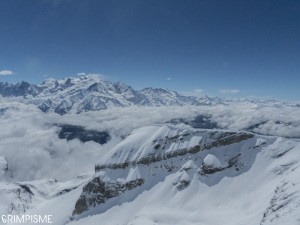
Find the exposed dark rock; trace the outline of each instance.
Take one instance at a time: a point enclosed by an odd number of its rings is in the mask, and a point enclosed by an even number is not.
[[[123,193],[130,190],[142,185],[145,181],[142,179],[138,179],[130,181],[126,183],[123,183],[116,181],[105,182],[100,179],[100,177],[96,177],[83,187],[83,191],[76,203],[72,215],[78,215],[89,209],[97,206],[104,203],[109,199],[119,196]]]
[[[240,133],[228,132],[224,132],[216,141],[209,143],[205,144],[204,147],[206,149],[211,149],[209,148],[224,146],[229,145],[235,143],[241,142],[241,141],[249,139],[254,137],[254,135],[250,133]]]
[[[64,189],[56,194],[56,196],[59,196],[67,193],[71,191],[76,189],[78,187],[72,187],[74,188],[70,188]]]
[[[239,154],[232,158],[228,161],[228,165],[227,168],[230,168],[238,163],[238,161],[241,155],[241,153],[239,153]]]
[[[15,188],[11,190],[7,190],[7,194],[9,195],[13,195],[15,200],[11,202],[8,209],[8,213],[10,214],[21,213],[25,213],[28,209],[32,202],[32,198],[33,194],[29,187],[27,185],[23,185],[17,184],[19,185]]]
[[[99,171],[103,169],[109,168],[110,169],[123,169],[129,166],[142,165],[149,165],[149,164],[158,162],[164,160],[177,157],[180,156],[182,156],[189,153],[194,154],[200,151],[201,149],[199,145],[196,145],[196,146],[189,148],[180,149],[177,151],[172,152],[158,155],[152,154],[139,160],[135,162],[127,162],[114,164],[98,165],[95,166],[95,171]]]
[[[49,99],[47,100],[41,104],[39,106],[39,110],[40,108],[43,112],[47,112],[50,108],[52,103],[53,102]]]
[[[276,219],[280,218],[280,216],[286,214],[290,213],[298,208],[299,208],[299,202],[298,204],[295,197],[295,193],[290,190],[292,186],[291,184],[286,181],[282,181],[280,185],[277,186],[275,190],[269,206],[264,213],[260,225],[273,223]],[[290,205],[289,209],[285,210],[286,206],[287,206]],[[293,205],[293,207],[290,206]]]
[[[190,183],[190,181],[186,180],[180,180],[176,186],[178,190],[182,190],[187,187]]]
[[[216,173],[217,172],[224,170],[226,168],[219,167],[221,168],[217,167],[214,167],[208,166],[204,164],[203,164],[200,169],[199,172],[199,174],[203,176]]]
[[[239,163],[239,159],[241,155],[241,153],[239,153],[239,154],[229,160],[228,161],[227,166],[223,167],[214,167],[203,164],[201,166],[198,172],[200,175],[204,176],[216,173],[232,167],[235,167],[235,170],[239,171],[243,165],[240,161]]]
[[[190,153],[194,154],[198,152],[200,152],[201,148],[200,145],[197,145],[193,147],[188,149],[188,153]]]
[[[34,194],[29,187],[30,186],[28,186],[24,184],[19,184],[19,186],[25,190],[27,192],[32,195],[34,195]]]
[[[295,147],[292,147],[292,148],[281,150],[283,151],[279,151],[271,156],[273,157],[271,158],[279,158],[286,154],[287,153]]]
[[[110,139],[111,138],[108,132],[102,131],[104,132],[92,130],[86,130],[84,127],[72,125],[63,124],[59,124],[61,125],[57,125],[62,128],[61,129],[58,135],[60,139],[63,139],[72,140],[76,138],[83,142],[92,141],[96,142],[100,144],[104,144],[108,142]]]
[[[153,153],[136,161],[132,162],[127,162],[115,164],[97,165],[95,167],[95,171],[99,171],[106,168],[115,169],[125,168],[129,166],[142,165],[147,165],[158,162],[164,160],[181,156],[188,154],[195,154],[203,150],[208,150],[214,147],[224,146],[240,142],[254,137],[254,135],[250,133],[223,132],[214,131],[210,133],[211,137],[216,140],[212,142],[204,144],[202,148],[201,148],[200,144],[193,147],[189,148],[178,149],[177,151],[168,152],[168,153],[161,152],[157,154]],[[169,140],[171,138],[165,137]],[[172,137],[174,142],[176,140]],[[177,138],[181,138],[178,135]]]
[[[161,145],[160,144],[156,144],[154,147],[154,149],[159,149]]]
[[[72,105],[68,105],[68,102],[64,100],[55,108],[54,112],[60,115],[63,115],[67,113],[72,107]]]
[[[275,174],[280,175],[286,173],[288,171],[292,171],[296,169],[297,167],[297,161],[295,161],[285,164],[283,164],[277,167],[272,170]]]

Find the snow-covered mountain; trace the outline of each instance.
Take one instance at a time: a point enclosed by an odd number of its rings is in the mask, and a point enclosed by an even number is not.
[[[39,85],[32,85],[25,82],[14,85],[1,83],[0,114],[0,215],[51,215],[54,225],[168,225],[216,225],[220,224],[229,225],[300,225],[300,182],[299,178],[300,158],[300,108],[294,104],[288,104],[277,101],[222,100],[205,97],[201,98],[182,96],[175,92],[162,89],[147,88],[139,92],[124,84],[107,82],[93,76],[87,76],[62,80],[49,79]]]
[[[161,225],[170,224],[179,225],[183,224],[190,225],[202,224],[209,225],[223,224],[228,225],[280,225],[284,224],[297,225],[300,220],[300,205],[299,156],[300,144],[299,140],[291,140],[283,138],[256,135],[245,132],[235,132],[220,130],[204,130],[163,124],[143,127],[135,130],[100,159],[95,168],[94,174],[87,174],[65,182],[59,182],[55,180],[47,180],[20,182],[1,186],[0,194],[1,198],[0,205],[1,212],[7,212],[31,215],[52,215],[53,224],[60,225],[75,225],[122,224],[126,225],[153,224]]]
[[[64,114],[68,112],[81,113],[79,112],[101,110],[113,107],[123,107],[135,105],[140,106],[168,106],[197,105],[213,105],[222,103],[219,98],[210,98],[206,96],[200,97],[179,95],[177,92],[159,88],[146,88],[140,91],[135,90],[131,87],[123,83],[118,82],[114,83],[100,79],[98,76],[88,75],[74,78],[75,77],[71,77],[60,80],[48,79],[39,85],[30,84],[24,81],[16,84],[0,83],[0,94],[4,97],[19,97],[21,101],[28,103],[32,103],[38,106],[44,112],[52,111],[60,114]]]

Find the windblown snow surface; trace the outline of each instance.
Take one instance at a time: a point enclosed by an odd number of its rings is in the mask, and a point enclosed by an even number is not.
[[[0,214],[52,215],[53,224],[60,225],[222,225],[300,225],[300,219],[300,115],[300,108],[296,106],[249,102],[235,102],[225,105],[208,106],[144,107],[110,108],[108,110],[59,115],[51,112],[46,113],[42,112],[34,106],[3,98],[0,101]],[[112,138],[103,145],[90,141],[84,143],[77,139],[69,140],[59,138],[58,134],[61,128],[57,124],[64,124],[80,126],[87,130],[106,131]],[[188,121],[194,121],[199,115],[216,125],[210,129],[194,126]]]

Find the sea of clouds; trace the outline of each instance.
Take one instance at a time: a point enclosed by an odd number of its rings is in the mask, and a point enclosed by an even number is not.
[[[143,126],[165,123],[173,119],[182,118],[191,120],[198,115],[204,115],[216,123],[219,128],[232,130],[246,130],[251,126],[253,131],[262,134],[296,138],[300,138],[300,108],[286,105],[274,106],[247,102],[233,103],[228,105],[188,107],[139,107],[113,108],[101,111],[89,112],[78,114],[68,114],[61,116],[54,113],[44,113],[32,105],[27,105],[20,102],[2,98],[0,102],[0,156],[4,156],[8,162],[9,171],[5,179],[22,180],[20,181],[47,178],[54,178],[60,180],[66,180],[83,173],[92,171],[96,162],[108,151],[130,133],[134,129]],[[112,137],[108,144],[100,145],[92,141],[83,143],[76,139],[69,141],[58,138],[59,127],[54,124],[70,124],[83,126],[87,129],[102,131],[108,131]]]

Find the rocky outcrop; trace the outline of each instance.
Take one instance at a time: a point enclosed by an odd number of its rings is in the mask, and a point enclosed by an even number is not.
[[[234,167],[236,171],[239,171],[243,166],[244,165],[240,162],[239,161],[240,156],[241,158],[241,153],[239,153],[239,154],[235,156],[228,160],[227,165],[223,166],[219,165],[206,163],[204,159],[204,161],[201,166],[198,172],[200,175],[205,176],[228,169]]]
[[[2,182],[0,189],[0,195],[5,197],[1,199],[0,206],[1,209],[7,208],[5,210],[5,213],[3,210],[2,213],[17,214],[24,213],[31,207],[34,195],[30,188],[26,185],[16,183],[12,185],[4,184]],[[3,202],[5,205],[5,207],[2,206]]]
[[[215,131],[208,130],[182,129],[169,125],[145,127],[135,130],[105,156],[101,159],[103,163],[98,163],[95,167],[95,177],[84,186],[81,194],[75,205],[73,212],[73,218],[78,218],[78,215],[84,216],[85,212],[99,206],[97,213],[107,210],[106,205],[118,204],[121,199],[133,200],[144,190],[151,189],[157,182],[162,181],[167,175],[174,174],[175,179],[172,183],[179,192],[187,188],[195,177],[209,179],[208,175],[228,169],[232,169],[231,174],[243,173],[239,170],[242,165],[242,154],[236,152],[243,151],[252,151],[248,144],[244,148],[242,142],[249,139],[250,143],[255,145],[256,141],[252,139],[255,135],[245,132],[233,132],[217,130]],[[220,163],[212,153],[220,150],[226,148],[226,155]],[[233,151],[231,152],[229,145],[232,146]],[[132,190],[142,186],[136,191]],[[209,185],[214,185],[209,180]],[[128,195],[123,194],[128,191]]]
[[[75,205],[75,209],[73,211],[73,216],[80,214],[89,209],[97,206],[98,205],[103,204],[108,200],[115,197],[122,195],[124,192],[129,191],[137,187],[142,185],[145,181],[142,179],[136,179],[125,183],[117,181],[103,181],[100,177],[96,177],[83,187],[82,193],[77,201]]]
[[[204,148],[208,150],[214,147],[217,147],[229,145],[231,144],[240,142],[248,139],[254,137],[254,135],[250,133],[240,132],[241,133],[231,132],[215,132],[217,133],[212,133],[211,137],[217,136],[216,137],[217,140],[211,142],[204,145]]]
[[[269,205],[265,211],[261,220],[260,225],[276,223],[276,219],[277,220],[283,216],[285,216],[288,214],[299,211],[299,204],[300,200],[299,196],[299,192],[294,190],[296,184],[292,184],[285,180],[284,180],[280,182],[280,183],[275,189],[272,197],[270,201]]]
[[[241,142],[245,140],[253,138],[254,136],[252,133],[242,132],[213,131],[210,131],[205,141],[201,141],[193,146],[186,148],[179,148],[174,151],[166,152],[166,145],[173,143],[177,143],[183,141],[183,135],[178,135],[171,138],[167,137],[160,140],[154,140],[153,150],[150,154],[135,161],[126,161],[122,163],[104,164],[101,165],[99,164],[95,166],[95,171],[99,171],[107,168],[112,169],[123,169],[130,166],[143,165],[147,165],[172,158],[175,158],[179,156],[183,156],[189,154],[195,154],[201,151],[208,150],[215,147],[220,147],[229,145]],[[202,135],[198,132],[194,132],[185,134],[185,136]],[[123,150],[126,151],[126,149]]]

